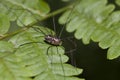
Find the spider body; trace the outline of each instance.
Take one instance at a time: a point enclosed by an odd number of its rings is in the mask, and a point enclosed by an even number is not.
[[[60,46],[62,43],[61,39],[55,36],[51,35],[46,35],[45,38],[44,42],[45,40],[45,42],[55,46]]]

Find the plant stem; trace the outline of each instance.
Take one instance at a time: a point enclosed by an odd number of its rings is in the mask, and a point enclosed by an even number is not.
[[[30,24],[26,26],[26,29],[25,27],[15,31],[11,33],[8,33],[2,36],[0,36],[0,40],[2,40],[11,36],[15,35],[28,29],[37,23],[37,21],[35,21]],[[64,7],[53,12],[52,12],[45,16],[41,19],[38,21],[43,21],[49,18],[59,14],[71,8],[72,5],[71,5]]]
[[[18,30],[17,30],[14,32],[8,33],[2,36],[0,36],[0,40],[2,40],[11,36],[15,35],[28,29],[29,28],[26,27],[22,28]]]

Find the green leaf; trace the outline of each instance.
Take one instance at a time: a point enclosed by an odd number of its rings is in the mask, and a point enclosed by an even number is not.
[[[119,46],[120,46],[119,40],[120,40],[120,23],[120,11],[113,11],[114,9],[114,5],[108,4],[107,5],[107,0],[88,0],[87,4],[86,1],[83,0],[78,2],[77,3],[74,10],[73,10],[72,14],[68,20],[68,25],[67,23],[66,28],[68,32],[72,32],[75,31],[74,35],[76,38],[77,39],[82,39],[83,43],[85,44],[89,44],[90,40],[93,40],[95,42],[99,42],[99,46],[104,49],[105,49],[109,48],[107,53],[107,57],[108,59],[112,59],[116,58],[120,56]],[[64,24],[65,22],[65,20],[70,13],[70,11],[66,11],[60,19],[59,18],[60,23]]]
[[[0,41],[0,58],[1,58],[12,53],[14,51],[14,47],[12,43],[5,41]]]
[[[5,1],[1,0],[0,1],[0,9],[1,13],[3,13],[9,16],[9,19],[11,19],[11,21],[15,21],[17,18],[17,23],[21,26],[30,24],[33,22],[35,22],[38,18],[39,20],[45,16],[46,16],[46,15],[50,10],[48,4],[46,3],[42,0],[34,0],[36,1],[30,0],[3,0]]]
[[[96,1],[98,0],[87,0],[90,2],[86,3],[85,1],[80,1],[79,5],[77,2],[77,6],[76,6],[72,16],[70,18],[70,23],[67,24],[67,30],[68,32],[72,32],[76,30],[75,35],[76,38],[78,39],[85,38],[83,39],[87,40],[89,41],[84,41],[85,44],[88,44],[90,39],[90,37],[92,33],[96,28],[95,26],[102,23],[103,20],[104,22],[104,20],[114,8],[114,6],[112,5],[105,6],[106,2],[107,4],[106,0]],[[61,17],[60,22],[63,23],[62,21],[66,21],[61,18],[64,18],[71,12],[67,13],[69,12],[66,12],[63,17]],[[87,32],[89,31],[90,33]],[[92,7],[89,7],[90,6]],[[87,35],[89,36],[86,36]]]
[[[10,24],[9,20],[7,16],[3,14],[0,14],[0,35],[7,33],[9,29],[10,25]]]
[[[120,5],[120,0],[115,0],[118,5]]]
[[[68,57],[65,55],[64,54],[64,48],[61,46],[57,46],[57,47],[52,45],[52,47],[48,49],[49,45],[50,47],[51,45],[44,42],[44,36],[43,32],[46,31],[45,33],[48,34],[50,33],[47,31],[53,32],[49,29],[41,26],[34,26],[34,28],[30,28],[10,38],[9,42],[1,41],[0,44],[0,52],[5,53],[9,53],[9,55],[7,55],[1,56],[1,61],[0,65],[1,69],[0,74],[0,79],[3,80],[7,79],[12,80],[74,80],[85,80],[76,77],[74,76],[81,74],[83,70],[72,66],[71,65],[66,63],[68,61]],[[36,31],[35,27],[36,28],[41,30],[40,31]],[[8,74],[10,75],[7,75]]]
[[[113,59],[119,56],[120,56],[120,45],[113,45],[113,46],[109,48],[107,56],[108,59]],[[117,43],[118,43],[118,42],[117,41]]]
[[[74,77],[82,73],[83,69],[76,68],[66,63],[67,62],[69,58],[64,54],[65,52],[63,47],[61,46],[56,46],[58,47],[45,43],[47,42],[44,42],[45,35],[48,35],[52,33],[53,36],[55,33],[49,29],[41,26],[36,26],[30,25],[32,23],[38,19],[40,20],[47,15],[47,14],[50,10],[49,9],[48,3],[47,5],[43,0],[34,0],[36,1],[28,0],[0,0],[0,9],[2,14],[8,15],[8,17],[10,20],[18,23],[16,24],[25,28],[20,28],[20,30],[18,30],[12,33],[8,34],[5,35],[5,38],[9,36],[8,41],[6,44],[11,44],[11,46],[9,46],[6,48],[3,46],[1,46],[1,51],[4,50],[4,51],[0,58],[1,62],[0,65],[1,69],[0,74],[0,80],[44,80],[85,80],[80,78]],[[14,36],[10,36],[14,34],[17,34]],[[24,25],[29,25],[29,26],[30,27],[26,26]],[[13,28],[13,26],[10,27]],[[7,52],[7,55],[5,55],[6,54]]]

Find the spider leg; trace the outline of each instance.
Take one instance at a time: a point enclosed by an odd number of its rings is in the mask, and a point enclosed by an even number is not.
[[[77,49],[77,45],[74,40],[71,40],[75,38],[73,37],[68,37],[66,38],[60,39],[64,42],[67,41],[71,44],[72,44],[74,48],[70,49],[71,50],[64,52],[67,53],[71,53],[76,51]]]
[[[73,45],[74,48],[69,50],[69,51],[68,50],[65,52],[70,57],[70,62],[73,66],[77,67],[76,63],[75,54],[72,53],[75,52],[77,50],[77,45],[76,42],[73,40],[74,39],[74,37],[67,37],[67,38],[62,39],[63,41],[66,41],[67,40],[67,42],[69,42],[72,45]],[[77,68],[76,68],[77,69]],[[77,71],[77,70],[76,71]]]
[[[29,42],[27,43],[26,43],[19,45],[19,47],[22,46],[29,44],[36,43],[40,43],[45,44],[41,42]]]
[[[56,45],[57,51],[58,56],[59,55],[61,64],[64,76],[64,80],[65,80],[65,72],[64,67],[62,62],[62,58],[60,54],[59,53],[58,48]]]
[[[60,54],[59,53],[58,47],[56,46],[55,46],[57,49],[57,54],[59,55],[60,59],[60,63],[62,67],[63,73],[65,75],[65,72],[64,67],[62,62],[62,58]],[[47,54],[51,61],[51,66],[52,64],[52,58],[50,58],[48,52],[51,47],[55,47],[52,45],[48,47],[47,50],[46,54]],[[65,76],[64,76],[64,80],[65,80]]]

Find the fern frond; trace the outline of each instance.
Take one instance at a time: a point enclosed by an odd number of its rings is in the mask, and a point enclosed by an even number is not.
[[[18,25],[23,26],[21,23],[21,22],[25,25],[27,25],[31,23],[36,21],[36,19],[40,19],[39,20],[43,17],[47,15],[47,14],[50,10],[50,9],[47,3],[46,3],[42,0],[34,0],[36,1],[30,0],[3,0],[5,1],[1,0],[0,1],[0,7],[1,13],[6,14],[9,18],[11,21],[15,21],[16,20],[18,24]]]
[[[58,47],[58,54],[57,52],[57,48],[55,47],[50,48],[50,49],[47,54],[47,49],[50,45],[45,43],[44,40],[43,34],[39,32],[37,32],[32,28],[31,28],[26,31],[20,33],[16,35],[9,40],[9,42],[1,41],[0,44],[0,50],[1,70],[0,75],[1,73],[0,79],[3,80],[7,79],[12,80],[49,80],[61,80],[59,79],[66,80],[73,80],[71,79],[78,80],[85,80],[79,78],[73,77],[71,76],[77,75],[81,73],[82,73],[82,69],[79,69],[65,63],[68,61],[68,57],[64,55],[64,50],[62,46]],[[45,32],[47,28],[42,27],[41,30],[45,30]],[[37,42],[39,41],[41,43],[29,43],[32,42]],[[30,44],[25,44],[28,43]],[[63,67],[60,66],[62,65]],[[7,75],[8,74],[10,75]]]
[[[115,6],[111,4],[107,4],[107,0],[88,0],[87,2],[83,0],[76,5],[75,10],[74,10],[72,15],[69,20],[69,23],[68,23],[66,28],[68,32],[72,32],[75,31],[74,36],[75,34],[76,39],[82,39],[83,43],[85,44],[89,44],[91,38],[94,42],[99,42],[99,46],[104,49],[109,48],[108,50],[107,57],[109,59],[113,59],[118,57],[119,55],[120,57],[120,46],[119,29],[120,15],[120,11],[113,11],[115,7]],[[64,23],[64,22],[66,18],[69,13],[69,11],[67,11],[60,19],[60,23]]]
[[[5,79],[14,80],[85,80],[74,76],[81,74],[83,70],[78,68],[76,68],[66,63],[68,61],[68,57],[65,55],[64,54],[64,49],[62,46],[58,46],[58,48],[57,48],[54,46],[52,46],[48,51],[48,47],[52,45],[50,45],[44,42],[44,36],[45,36],[40,30],[39,32],[34,29],[35,28],[39,28],[46,34],[50,34],[51,31],[54,35],[54,32],[47,28],[41,26],[29,25],[30,24],[38,19],[40,20],[42,17],[46,16],[49,11],[49,6],[42,0],[34,0],[36,1],[30,0],[0,0],[0,9],[3,16],[4,13],[9,20],[7,21],[16,21],[19,26],[25,27],[25,30],[24,28],[20,28],[23,29],[22,31],[14,36],[9,37],[8,40],[0,42],[0,61],[1,59],[0,68],[0,80],[7,80]],[[5,29],[6,31],[2,32],[4,29],[0,25],[1,29],[0,32],[6,35],[5,33],[7,33],[9,28],[7,30],[6,26]],[[33,28],[26,28],[25,24],[26,25],[31,27]],[[8,26],[12,28],[14,27],[12,26]]]
[[[5,15],[4,14],[0,14],[0,36],[1,36],[6,33],[8,32],[10,25],[9,18]]]
[[[120,0],[115,0],[116,2],[116,4],[120,5]]]

